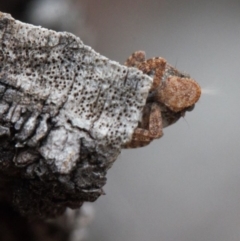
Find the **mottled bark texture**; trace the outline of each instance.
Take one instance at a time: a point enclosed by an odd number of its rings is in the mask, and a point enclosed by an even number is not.
[[[0,13],[0,157],[1,189],[0,196],[2,200],[11,203],[21,214],[32,217],[48,218],[57,216],[63,213],[67,207],[74,208],[80,207],[84,201],[94,201],[105,192],[101,189],[106,182],[106,173],[119,154],[122,146],[130,140],[133,132],[137,126],[152,82],[151,78],[135,68],[128,68],[108,59],[82,43],[78,37],[66,32],[56,32],[17,21],[7,14]]]

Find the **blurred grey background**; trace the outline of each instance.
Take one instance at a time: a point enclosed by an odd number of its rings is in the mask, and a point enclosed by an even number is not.
[[[91,0],[86,0],[87,21],[96,31],[96,42],[95,49],[108,57],[123,63],[128,55],[137,50],[145,50],[149,58],[155,56],[162,56],[179,69],[187,72],[200,83],[203,89],[213,90],[213,95],[203,94],[193,112],[187,113],[186,117],[174,125],[165,129],[163,138],[154,142],[146,148],[124,151],[110,170],[108,174],[108,182],[105,188],[107,195],[100,198],[96,203],[96,217],[90,231],[91,241],[144,241],[148,240],[175,241],[240,241],[240,235],[240,94],[240,0],[234,0],[159,0],[138,0],[133,1],[125,0],[112,1],[108,0],[95,1]]]
[[[207,93],[202,95],[193,112],[189,113],[174,125],[164,129],[164,137],[141,149],[123,151],[118,159],[108,173],[108,182],[105,188],[106,196],[102,196],[95,202],[96,216],[90,228],[89,241],[153,241],[157,240],[168,241],[240,241],[240,233],[240,110],[240,0],[234,0],[158,0],[104,0],[98,1],[94,0],[70,1],[79,7],[79,12],[84,13],[84,18],[79,26],[75,25],[75,32],[90,37],[85,39],[85,43],[90,44],[100,53],[112,59],[123,63],[130,54],[137,50],[144,50],[149,58],[156,56],[162,56],[179,69],[187,72],[198,82]],[[69,11],[70,17],[73,12]]]

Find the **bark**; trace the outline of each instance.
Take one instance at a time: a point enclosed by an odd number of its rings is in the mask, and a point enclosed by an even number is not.
[[[57,32],[28,24],[15,20],[8,14],[0,13],[0,146],[1,200],[11,204],[20,213],[24,216],[42,218],[56,217],[64,213],[67,207],[78,208],[86,201],[94,201],[105,192],[102,188],[106,182],[106,173],[118,156],[122,146],[130,140],[133,132],[141,118],[143,108],[152,82],[151,78],[135,68],[128,68],[106,58],[84,44],[78,37],[66,32]]]

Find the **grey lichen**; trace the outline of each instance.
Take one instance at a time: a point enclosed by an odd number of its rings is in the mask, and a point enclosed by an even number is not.
[[[55,32],[44,28],[38,27],[15,20],[8,14],[0,13],[0,167],[1,175],[6,179],[9,186],[8,195],[0,195],[12,202],[19,211],[26,215],[41,217],[47,217],[59,215],[68,207],[77,208],[85,201],[95,201],[103,192],[102,187],[106,182],[106,173],[119,154],[122,146],[130,140],[133,132],[141,118],[143,108],[153,79],[134,68],[128,68],[108,59],[82,43],[78,37],[66,32]]]

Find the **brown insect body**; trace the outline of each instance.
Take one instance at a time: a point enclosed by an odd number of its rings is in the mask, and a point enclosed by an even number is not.
[[[125,65],[135,67],[141,70],[153,78],[153,83],[143,111],[142,120],[134,131],[132,139],[125,147],[128,148],[132,148],[141,147],[149,144],[153,140],[159,138],[163,135],[162,129],[176,122],[181,117],[185,115],[185,112],[193,109],[195,104],[199,100],[201,93],[201,89],[197,82],[190,77],[190,76],[179,71],[167,63],[165,59],[158,57],[145,60],[145,53],[141,51],[137,51],[130,56],[125,63]]]

